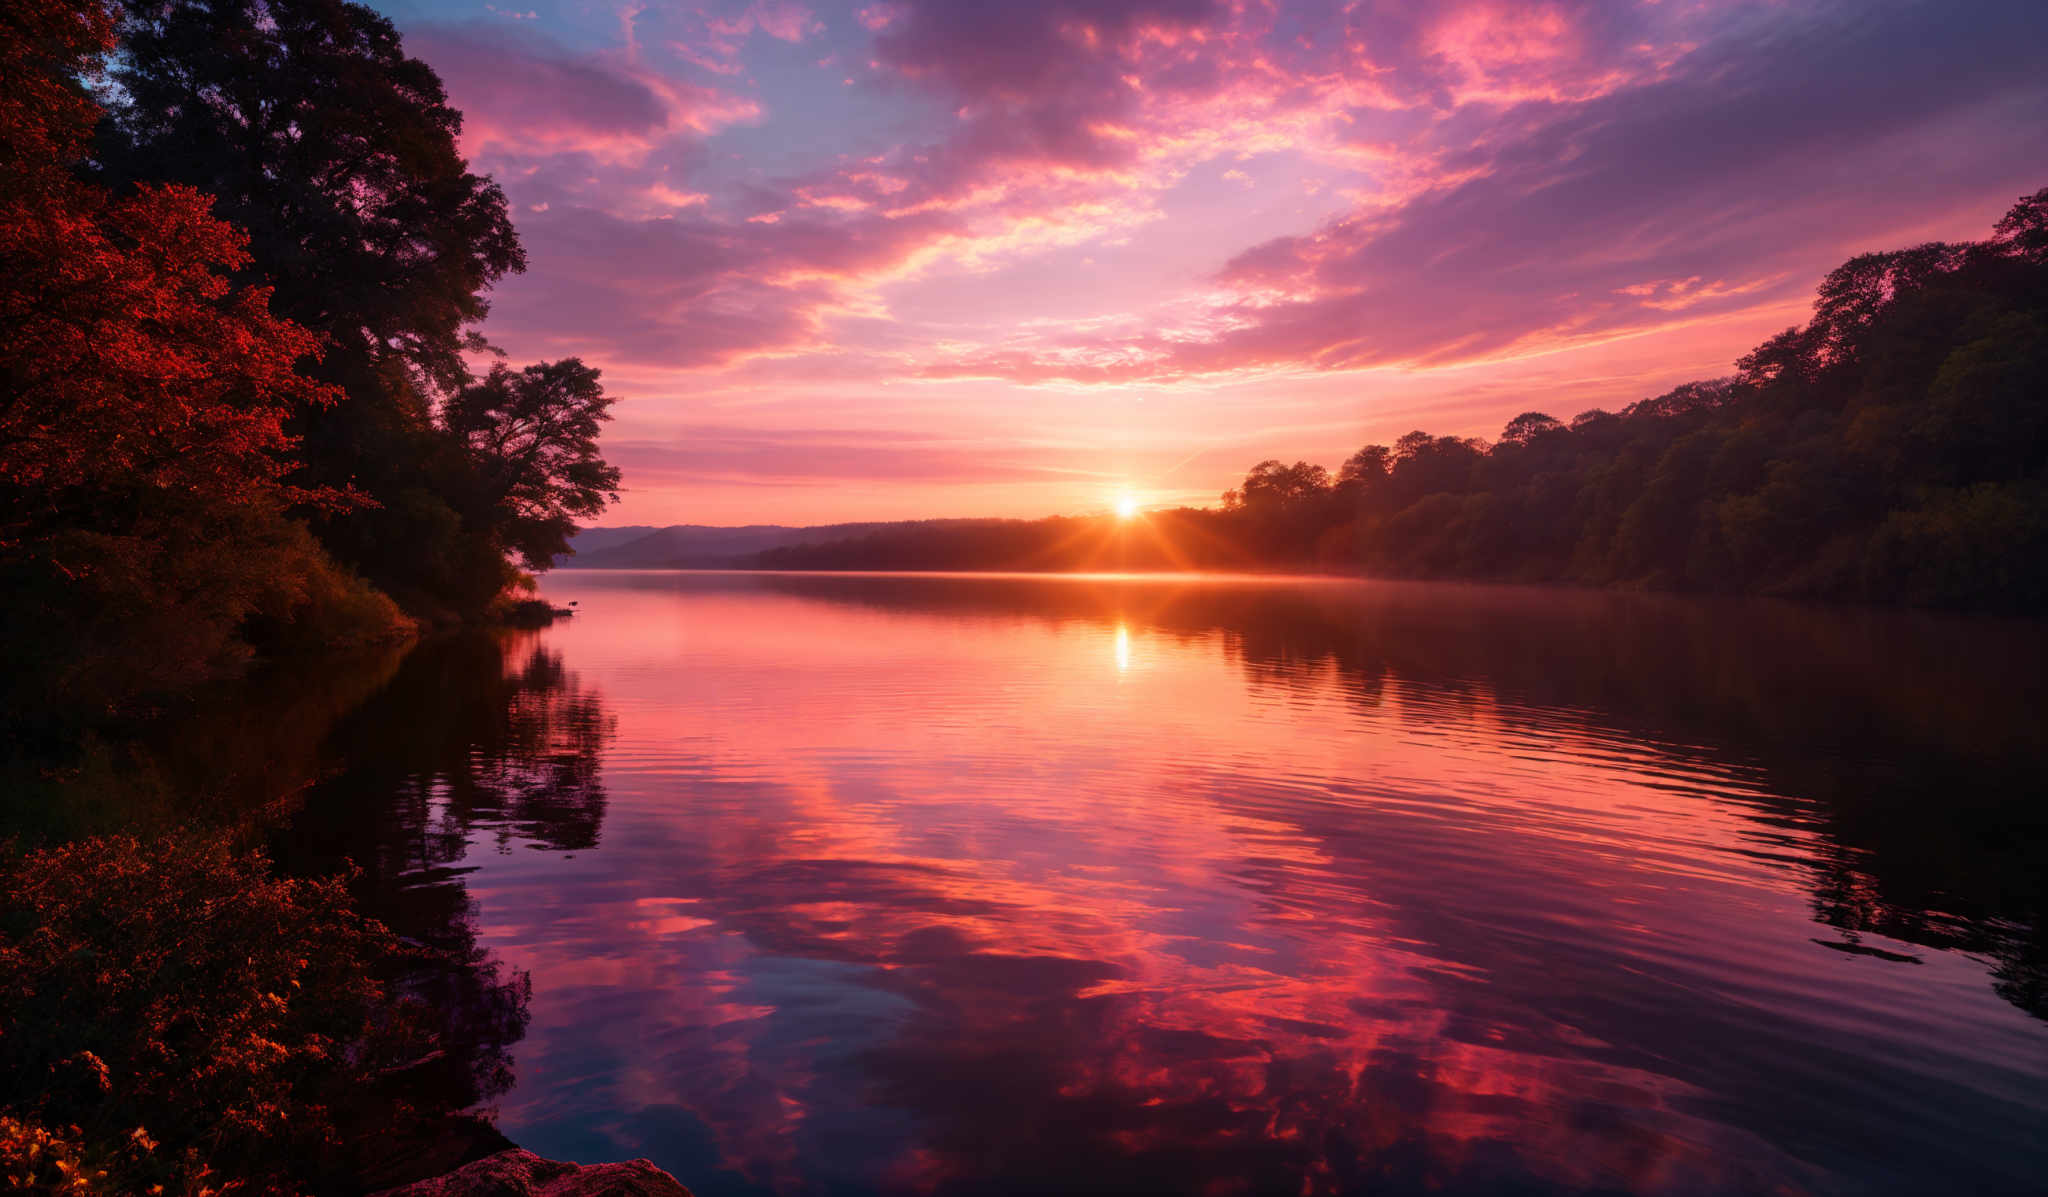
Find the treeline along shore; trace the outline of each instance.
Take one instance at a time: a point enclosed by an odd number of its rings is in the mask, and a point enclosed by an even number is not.
[[[1773,337],[1737,362],[1733,376],[1685,385],[1614,412],[1590,410],[1562,419],[1535,410],[1513,418],[1494,442],[1415,431],[1390,444],[1365,445],[1332,470],[1309,462],[1262,461],[1215,508],[1025,521],[937,521],[871,529],[819,543],[786,545],[750,555],[744,563],[771,569],[1008,570],[1221,569],[1320,570],[1414,577],[1608,585],[1797,596],[1871,603],[2025,612],[2048,610],[2048,189],[2019,201],[1984,240],[1859,255],[1821,282],[1811,322]]]

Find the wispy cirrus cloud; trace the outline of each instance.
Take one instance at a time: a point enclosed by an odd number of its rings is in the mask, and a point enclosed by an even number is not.
[[[1146,330],[1123,339],[1072,339],[1049,347],[1009,344],[928,367],[929,373],[1090,382],[1254,369],[1355,369],[1390,364],[1441,365],[1637,332],[1685,312],[1708,313],[1810,291],[1817,270],[1863,238],[1880,239],[1933,213],[2024,187],[2030,165],[2048,160],[2048,90],[2037,82],[2027,30],[2039,25],[2037,10],[2018,4],[1980,15],[2003,18],[2004,32],[1956,25],[1932,7],[1905,5],[1814,14],[1799,25],[1743,26],[1722,40],[1691,48],[1643,82],[1575,103],[1515,104],[1495,118],[1513,133],[1467,134],[1468,149],[1443,148],[1449,181],[1390,202],[1365,204],[1308,233],[1272,239],[1234,254],[1209,279],[1208,330],[1183,337]],[[1881,190],[1845,187],[1844,180],[1891,178],[1902,159],[1935,167]],[[1969,130],[1995,127],[2023,151],[2017,158],[1969,143]]]
[[[608,442],[607,457],[654,480],[673,477],[699,482],[706,480],[828,484],[883,477],[919,482],[1044,482],[1070,478],[1074,474],[1069,447],[1055,444],[1008,444],[996,447],[976,440],[897,429],[849,428],[762,428],[743,425],[685,425],[667,440]]]

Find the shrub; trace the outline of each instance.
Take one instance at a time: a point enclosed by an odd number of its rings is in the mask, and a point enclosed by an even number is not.
[[[225,837],[185,834],[148,841],[114,835],[10,857],[0,868],[0,1115],[7,1118],[0,1164],[28,1176],[102,1175],[107,1192],[262,1193],[303,1191],[336,1156],[339,1122],[348,1122],[382,1066],[420,1051],[409,1009],[391,1001],[375,970],[398,946],[384,927],[355,913],[341,882],[274,879],[261,853],[237,851]]]

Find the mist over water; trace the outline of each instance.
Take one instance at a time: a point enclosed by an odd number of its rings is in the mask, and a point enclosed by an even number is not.
[[[532,984],[498,1123],[519,1144],[560,1159],[652,1158],[701,1194],[900,1191],[2021,1192],[2048,1172],[2048,1022],[2040,625],[1525,589],[1299,580],[604,573],[550,574],[547,597],[577,604],[576,618],[504,644],[424,645],[329,738],[333,767],[280,838],[280,859],[355,858],[371,908],[394,920],[423,907]]]

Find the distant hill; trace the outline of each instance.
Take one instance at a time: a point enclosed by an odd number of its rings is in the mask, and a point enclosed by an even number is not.
[[[801,527],[762,525],[731,527],[687,525],[582,529],[570,542],[575,554],[558,563],[563,568],[619,569],[651,568],[751,568],[761,563],[761,555],[773,550],[826,545],[888,533],[904,533],[944,528],[968,528],[999,525],[1005,521],[964,519],[855,523]]]
[[[579,531],[571,538],[571,544],[577,554],[584,555],[612,548],[639,539],[662,529],[651,525],[635,525],[613,528],[590,528]]]
[[[831,542],[783,546],[761,552],[755,564],[769,570],[865,570],[931,572],[1093,572],[1284,569],[1298,566],[1263,554],[1230,516],[1218,511],[1182,508],[1153,510],[1134,520],[1109,515],[1058,516],[1032,520],[947,521],[883,525],[868,533]]]

